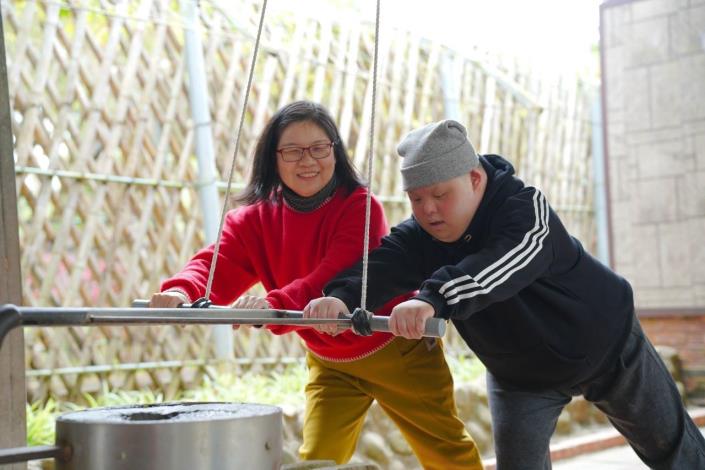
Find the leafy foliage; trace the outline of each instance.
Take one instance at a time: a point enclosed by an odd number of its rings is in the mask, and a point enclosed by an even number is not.
[[[59,412],[59,408],[55,400],[49,399],[46,403],[38,402],[26,405],[27,421],[27,444],[31,446],[38,445],[49,445],[54,443],[54,419]]]
[[[485,373],[485,367],[476,357],[463,355],[455,356],[446,355],[446,359],[455,382],[458,383],[466,383],[473,382]]]
[[[249,373],[239,376],[232,374],[222,374],[214,378],[206,378],[200,388],[182,392],[177,396],[178,401],[262,403],[297,408],[303,407],[305,399],[303,391],[308,378],[308,371],[302,363],[288,366],[280,371],[273,371],[261,374]],[[54,420],[61,413],[85,408],[70,402],[58,403],[50,399],[45,402],[37,402],[27,405],[27,445],[48,445],[54,443]],[[164,401],[163,395],[150,390],[134,391],[109,390],[106,386],[97,396],[88,395],[84,396],[89,408],[138,404],[149,404],[160,403]],[[473,381],[485,372],[484,366],[475,358],[464,356],[455,357],[447,356],[448,363],[456,382],[460,383]]]

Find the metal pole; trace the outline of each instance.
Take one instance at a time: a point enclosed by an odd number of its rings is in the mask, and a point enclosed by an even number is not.
[[[133,302],[134,308],[47,307],[21,307],[10,304],[0,306],[0,346],[7,333],[18,326],[94,326],[102,324],[122,325],[167,324],[209,324],[232,325],[299,325],[311,327],[323,324],[335,324],[343,329],[354,328],[362,334],[370,334],[374,331],[389,332],[389,318],[384,316],[376,316],[340,314],[337,318],[304,318],[301,311],[265,309],[239,309],[222,306],[212,306],[208,308],[192,308],[188,305],[178,308],[148,308],[146,299]],[[445,332],[446,322],[439,318],[429,318],[425,325],[425,336],[442,337]]]
[[[451,55],[451,51],[445,50],[441,54],[441,85],[444,102],[444,111],[445,118],[461,121],[460,104],[460,89],[458,84],[460,76],[459,71],[459,58],[455,55]]]
[[[592,112],[592,154],[594,177],[594,206],[596,226],[596,256],[604,265],[609,266],[609,246],[608,223],[607,198],[605,176],[605,169],[602,118],[601,101],[599,95],[593,99]]]
[[[46,445],[44,446],[18,447],[19,448],[0,449],[0,465],[18,462],[25,462],[33,460],[46,459],[54,458],[61,461],[65,461],[69,459],[72,451],[71,447],[51,446]]]
[[[195,0],[181,0],[181,8],[184,19],[185,50],[189,81],[189,96],[195,131],[196,154],[198,162],[200,184],[198,190],[201,209],[203,215],[205,236],[207,244],[215,243],[217,237],[219,222],[219,212],[220,204],[218,195],[217,182],[207,83],[205,72],[202,43],[198,28],[198,7]],[[213,330],[216,357],[220,359],[233,359],[233,336],[232,329],[227,326],[215,326]]]

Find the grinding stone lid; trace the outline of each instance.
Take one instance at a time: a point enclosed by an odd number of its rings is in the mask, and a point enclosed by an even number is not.
[[[205,422],[217,420],[227,420],[271,415],[280,413],[280,409],[275,406],[258,404],[242,403],[193,402],[195,403],[169,403],[98,408],[66,413],[60,416],[56,421],[88,423],[135,423],[182,422]]]

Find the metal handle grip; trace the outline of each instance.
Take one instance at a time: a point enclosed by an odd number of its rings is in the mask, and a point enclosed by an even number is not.
[[[439,338],[443,337],[446,331],[446,321],[440,318],[430,318],[426,320],[423,337],[437,337]],[[389,321],[388,317],[380,316],[373,316],[370,322],[371,327],[373,331],[387,332],[391,332],[389,326]]]

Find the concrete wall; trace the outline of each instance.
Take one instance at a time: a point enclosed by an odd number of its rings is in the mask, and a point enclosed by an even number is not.
[[[683,360],[686,388],[690,394],[705,395],[705,0],[611,0],[601,6],[601,52],[603,79],[603,105],[609,200],[612,267],[634,285],[637,310],[646,331],[654,343],[675,347]]]
[[[609,1],[602,5],[602,53],[608,175],[613,267],[628,278],[635,286],[637,306],[643,309],[684,309],[705,311],[705,0],[637,0],[633,1]]]

